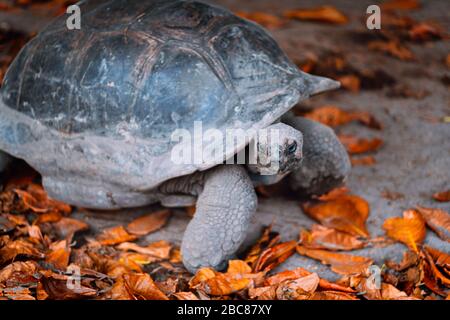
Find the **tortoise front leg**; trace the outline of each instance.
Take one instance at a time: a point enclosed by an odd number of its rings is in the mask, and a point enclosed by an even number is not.
[[[186,229],[182,243],[181,250],[185,267],[193,274],[199,267],[212,267],[216,269],[224,268],[228,259],[232,257],[244,240],[252,216],[256,210],[257,204],[257,197],[252,182],[243,166],[236,165],[224,165],[213,168],[205,174],[203,190],[199,194],[196,213]]]
[[[304,140],[303,145],[303,163],[297,171],[291,173],[289,177],[289,183],[292,189],[298,192],[302,195],[318,195],[323,194],[342,184],[350,172],[351,166],[348,153],[331,128],[320,123],[301,117],[296,117],[291,114],[287,114],[282,121],[302,132]]]

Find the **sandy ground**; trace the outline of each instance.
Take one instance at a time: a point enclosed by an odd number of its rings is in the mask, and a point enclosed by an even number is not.
[[[450,74],[443,61],[450,50],[449,42],[439,41],[411,47],[418,60],[414,62],[405,62],[368,50],[366,45],[358,41],[354,31],[375,32],[365,29],[364,17],[367,6],[379,1],[357,1],[341,0],[337,1],[259,0],[222,0],[214,2],[224,5],[233,10],[280,13],[286,9],[324,4],[332,4],[346,13],[352,19],[350,24],[338,27],[324,24],[301,22],[292,22],[282,29],[272,30],[273,34],[292,59],[301,61],[310,53],[319,54],[327,50],[340,50],[356,69],[369,68],[382,69],[397,80],[397,85],[406,85],[416,92],[426,90],[430,94],[422,99],[406,98],[392,98],[387,95],[389,88],[352,93],[342,90],[313,98],[304,105],[313,107],[328,104],[335,104],[347,110],[369,111],[383,124],[383,130],[378,131],[354,124],[339,128],[339,132],[384,139],[384,146],[374,154],[377,162],[374,166],[360,166],[354,167],[347,185],[353,193],[360,195],[370,203],[371,210],[367,225],[372,237],[384,235],[381,226],[386,218],[401,215],[403,210],[419,205],[450,210],[450,204],[433,202],[431,195],[435,192],[450,188],[450,123],[441,121],[446,116],[450,116],[450,90],[440,79]],[[273,222],[273,230],[280,232],[284,240],[297,239],[300,228],[312,226],[313,221],[304,215],[295,199],[283,197],[275,197],[261,200],[244,248],[258,238],[262,226]],[[128,222],[141,213],[156,210],[158,206],[122,212],[106,213],[78,212],[73,216],[87,220],[94,230]],[[142,242],[154,241],[163,239],[179,243],[189,219],[183,210],[176,210],[168,224],[163,229],[148,236]],[[449,3],[441,0],[426,0],[421,10],[406,13],[412,17],[421,20],[436,20],[448,31],[450,26],[448,18]],[[295,254],[278,268],[287,269],[302,266],[328,279],[335,279],[339,277],[325,266],[315,261]],[[406,248],[399,243],[382,249],[368,248],[351,252],[355,254],[371,256],[380,267],[386,259],[399,260]],[[47,18],[27,15],[26,19],[0,13],[0,21],[7,21],[16,27],[35,32],[47,22]],[[425,243],[450,253],[450,244],[439,239],[433,232],[429,231]],[[401,199],[389,200],[381,195],[385,192],[394,192],[402,195]]]

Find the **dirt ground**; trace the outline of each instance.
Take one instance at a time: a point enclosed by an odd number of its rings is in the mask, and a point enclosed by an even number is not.
[[[357,124],[352,124],[338,129],[339,133],[355,134],[359,136],[378,137],[384,141],[382,148],[375,153],[376,164],[369,166],[354,166],[347,184],[352,193],[359,195],[369,202],[371,210],[367,225],[372,238],[385,234],[381,226],[386,218],[401,215],[404,210],[419,205],[450,210],[449,203],[437,203],[431,197],[433,193],[450,188],[450,123],[442,120],[450,115],[450,93],[448,85],[443,83],[442,78],[450,76],[450,72],[443,62],[450,51],[449,40],[410,46],[417,61],[402,61],[386,55],[368,50],[366,44],[361,42],[356,29],[368,37],[377,32],[365,28],[366,7],[379,1],[359,1],[341,0],[329,1],[267,0],[220,0],[215,2],[237,11],[281,13],[286,9],[331,4],[349,15],[351,23],[341,26],[293,21],[284,27],[270,31],[294,61],[302,61],[311,54],[319,55],[327,51],[340,51],[355,69],[381,69],[396,80],[395,86],[407,86],[414,92],[428,92],[426,97],[391,97],[389,85],[377,90],[362,90],[356,93],[342,90],[315,97],[301,105],[315,107],[327,104],[337,105],[345,110],[369,111],[383,126],[383,130],[373,130]],[[278,231],[285,240],[297,239],[301,227],[309,228],[314,222],[304,214],[295,198],[282,196],[259,199],[259,206],[243,250],[260,235],[261,227],[273,223],[273,230]],[[156,210],[157,206],[147,208],[109,213],[98,213],[79,211],[72,216],[87,221],[94,230],[128,222],[141,213]],[[161,230],[151,234],[141,241],[145,242],[164,239],[179,244],[189,219],[184,210],[175,210],[170,222]],[[413,18],[436,21],[448,31],[450,26],[448,16],[449,2],[440,0],[423,1],[423,9],[407,13]],[[298,255],[294,255],[279,267],[279,271],[301,266],[331,280],[339,278],[328,267],[314,260]],[[351,253],[372,257],[380,267],[386,259],[399,260],[406,248],[399,243],[383,248],[365,248]],[[28,14],[20,17],[10,14],[0,13],[0,20],[27,31],[38,31],[49,19],[44,16],[35,17]],[[428,232],[425,243],[445,252],[450,252],[450,244],[440,239],[432,232]],[[396,200],[386,198],[385,193],[396,194]]]

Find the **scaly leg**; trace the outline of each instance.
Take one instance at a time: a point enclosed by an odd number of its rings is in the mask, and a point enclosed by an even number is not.
[[[209,171],[169,181],[162,189],[181,192],[194,194],[198,194],[197,209],[184,234],[181,250],[185,267],[193,273],[200,267],[212,267],[216,269],[224,268],[228,259],[233,256],[244,240],[252,216],[256,210],[257,204],[257,199],[252,182],[243,166],[235,165],[224,165],[213,168]]]

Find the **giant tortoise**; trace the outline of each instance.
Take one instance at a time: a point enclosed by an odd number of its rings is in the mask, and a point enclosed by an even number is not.
[[[203,266],[222,268],[243,242],[251,218],[258,206],[254,185],[274,183],[287,176],[293,189],[302,194],[321,194],[340,184],[349,173],[350,165],[347,153],[331,129],[321,124],[293,115],[288,111],[298,102],[318,93],[337,88],[339,82],[301,72],[290,60],[273,39],[261,26],[236,16],[226,9],[196,1],[170,0],[89,0],[78,3],[81,10],[81,30],[69,30],[66,26],[67,15],[57,18],[23,48],[7,71],[0,95],[0,171],[13,157],[23,159],[41,174],[44,187],[50,196],[73,205],[107,210],[142,206],[157,202],[168,207],[196,206],[196,212],[185,232],[182,244],[183,264],[192,272]],[[201,157],[195,161],[175,161],[173,150],[186,142],[174,139],[174,132],[192,132],[193,152],[203,151],[197,142],[203,137],[194,131],[195,124],[201,124],[203,134],[211,129],[224,135],[215,141],[225,140],[229,131],[249,132],[248,138],[220,144],[219,157]],[[245,155],[244,162],[233,161],[255,141],[256,163]],[[276,139],[270,139],[269,130],[276,132]]]

